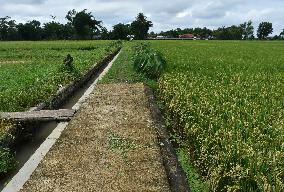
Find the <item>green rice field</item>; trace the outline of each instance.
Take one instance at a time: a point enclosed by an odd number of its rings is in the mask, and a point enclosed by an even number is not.
[[[115,49],[111,41],[47,41],[45,42],[0,42],[0,111],[22,111],[39,103],[45,101],[61,87],[78,78],[99,61]],[[69,53],[73,58],[74,71],[62,70],[63,62],[63,61]]]

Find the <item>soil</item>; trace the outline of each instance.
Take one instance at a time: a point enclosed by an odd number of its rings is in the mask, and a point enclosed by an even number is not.
[[[111,84],[109,85],[99,85],[89,99],[71,121],[61,137],[53,147],[30,178],[21,191],[69,191],[146,191],[165,192],[170,191],[167,177],[163,163],[158,140],[153,121],[149,107],[148,99],[144,92],[145,88],[143,84]]]

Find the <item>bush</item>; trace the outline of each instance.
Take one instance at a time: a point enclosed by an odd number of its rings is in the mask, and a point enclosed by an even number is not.
[[[132,58],[134,63],[134,67],[136,71],[141,73],[145,75],[147,77],[151,79],[155,79],[159,78],[162,73],[165,69],[166,65],[166,63],[162,56],[160,52],[158,52],[150,47],[150,45],[145,43],[140,43],[142,44],[135,45],[133,48],[133,53],[134,53]]]

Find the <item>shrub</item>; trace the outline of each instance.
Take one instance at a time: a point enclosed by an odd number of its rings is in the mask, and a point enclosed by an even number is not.
[[[134,53],[132,57],[134,64],[134,68],[139,72],[151,79],[156,79],[160,77],[166,66],[166,63],[161,53],[151,48],[150,48],[149,44],[143,43],[136,45],[133,48],[133,53]]]

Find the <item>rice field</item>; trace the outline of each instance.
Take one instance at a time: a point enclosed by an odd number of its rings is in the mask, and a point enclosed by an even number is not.
[[[284,53],[284,42],[276,41],[149,41],[152,48],[160,52],[166,61],[166,68],[158,79],[150,79],[134,69],[134,52],[132,48],[137,42],[125,43],[121,54],[101,83],[133,82],[144,82],[154,88],[168,128],[177,147],[177,153],[179,157],[193,191],[284,191]],[[108,53],[115,48],[107,41],[61,41],[57,42],[0,42],[0,111],[11,111],[24,110],[48,98],[61,86],[77,78]],[[62,63],[67,54],[71,54],[74,59],[75,71],[71,72],[62,71]]]
[[[115,49],[111,41],[44,41],[42,42],[0,42],[0,111],[22,111],[39,103],[45,101],[61,87],[78,78],[99,61]],[[74,71],[63,70],[64,60],[69,53],[73,59]]]
[[[284,42],[261,42],[213,41],[211,42],[153,42],[152,46],[161,51],[167,60],[168,70],[159,81],[159,96],[165,107],[165,116],[173,132],[178,135],[188,148],[193,163],[198,169],[212,191],[284,191],[284,84]]]

